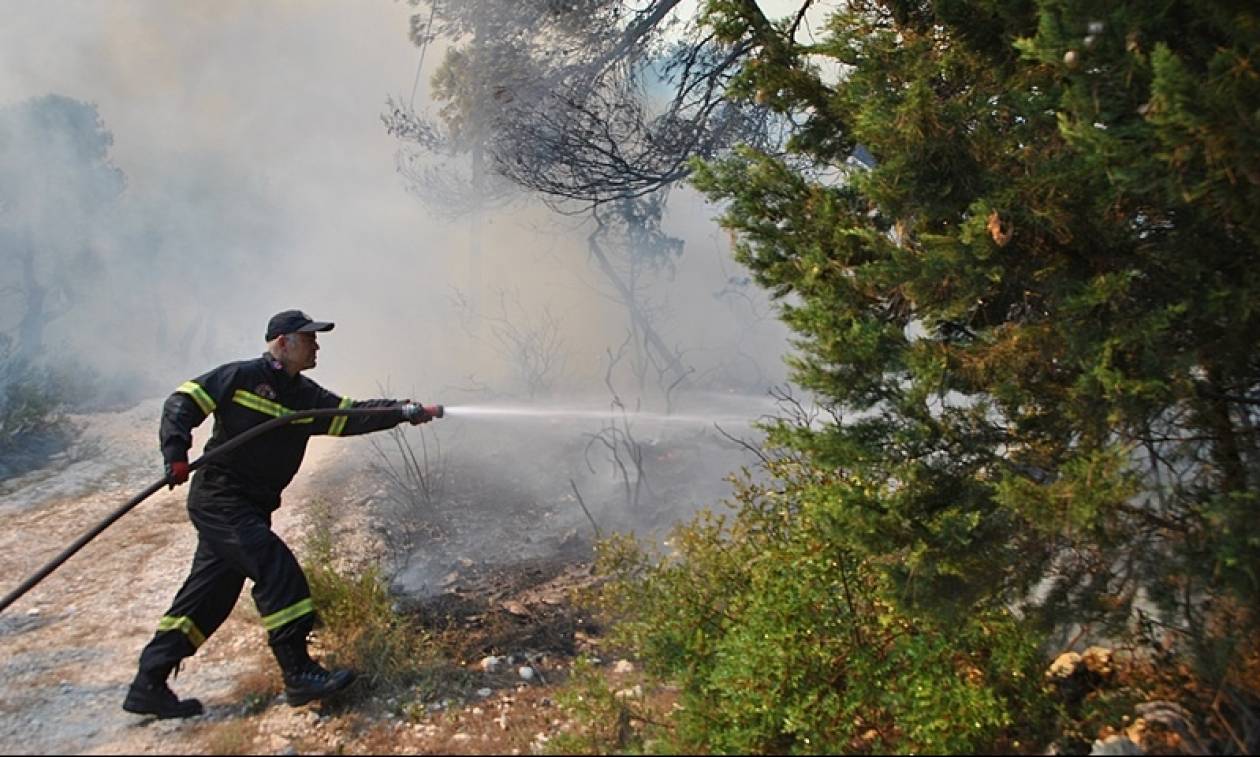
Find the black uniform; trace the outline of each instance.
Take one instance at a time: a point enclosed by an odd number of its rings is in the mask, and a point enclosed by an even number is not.
[[[304,641],[315,620],[307,581],[293,553],[271,529],[271,513],[281,505],[281,494],[300,467],[310,435],[347,436],[391,428],[401,421],[400,415],[381,415],[303,419],[277,428],[216,457],[194,473],[186,506],[198,533],[198,543],[189,575],[140,658],[140,672],[166,671],[193,653],[229,616],[247,577],[254,582],[253,596],[272,647]],[[186,461],[193,429],[213,413],[216,419],[206,452],[258,424],[304,409],[401,406],[396,400],[355,401],[335,395],[302,375],[290,376],[270,354],[259,358],[226,364],[180,386],[165,402],[160,429],[161,447],[166,463]]]

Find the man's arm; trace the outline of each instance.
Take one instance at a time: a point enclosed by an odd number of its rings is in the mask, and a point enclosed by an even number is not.
[[[167,399],[163,407],[159,433],[159,441],[164,460],[169,469],[173,464],[188,462],[188,451],[192,444],[192,430],[201,424],[228,397],[236,367],[230,364],[216,369],[180,385]]]
[[[397,414],[364,415],[360,416],[339,415],[328,418],[315,418],[311,434],[326,434],[332,436],[348,436],[368,433],[393,428],[403,420],[401,407],[404,403],[398,400],[384,399],[354,400],[348,397],[343,397],[316,385],[317,393],[315,408],[359,408],[392,407],[400,409]]]

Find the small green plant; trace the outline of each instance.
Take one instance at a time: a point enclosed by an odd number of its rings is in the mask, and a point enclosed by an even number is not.
[[[379,568],[373,565],[354,572],[345,571],[338,567],[326,505],[322,511],[317,504],[313,529],[306,542],[306,558],[304,567],[322,626],[318,631],[319,639],[336,663],[351,666],[372,688],[404,686],[419,675],[423,664],[431,655],[426,634],[397,612]]]
[[[663,733],[662,717],[654,712],[645,699],[643,685],[618,689],[610,686],[602,671],[587,656],[579,656],[574,662],[571,680],[557,695],[557,703],[574,718],[577,729],[559,733],[546,743],[546,752],[550,754],[586,754],[641,753]]]

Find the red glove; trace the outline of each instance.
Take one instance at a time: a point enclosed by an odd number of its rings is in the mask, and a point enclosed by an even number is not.
[[[173,489],[177,485],[183,484],[188,480],[189,474],[189,464],[185,460],[167,463],[165,469],[168,489]]]

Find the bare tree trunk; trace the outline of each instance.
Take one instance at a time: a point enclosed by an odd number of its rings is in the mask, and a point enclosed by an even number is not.
[[[669,350],[639,306],[633,293],[612,265],[598,243],[596,237],[602,227],[597,228],[588,238],[588,245],[592,255],[596,260],[605,276],[616,289],[626,305],[633,323],[641,332],[646,343],[655,349],[666,365],[680,376],[684,376],[689,372],[675,353]]]
[[[1246,490],[1246,474],[1228,402],[1225,398],[1225,383],[1219,367],[1207,361],[1205,368],[1212,396],[1205,400],[1208,406],[1207,421],[1215,439],[1212,445],[1212,455],[1223,477],[1223,489],[1227,492],[1240,492]]]
[[[483,285],[482,266],[482,249],[481,226],[484,214],[479,203],[484,183],[484,150],[482,144],[478,143],[473,146],[471,153],[471,180],[474,196],[479,201],[473,207],[470,213],[468,265],[468,290],[469,311],[474,317],[469,325],[473,337],[479,337],[481,332],[480,301],[481,289]]]

